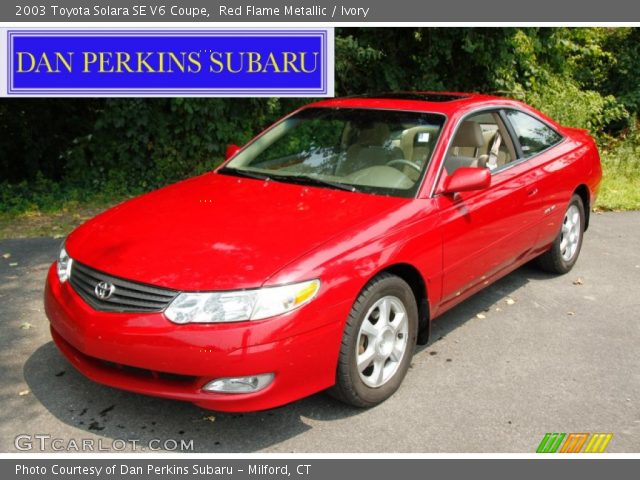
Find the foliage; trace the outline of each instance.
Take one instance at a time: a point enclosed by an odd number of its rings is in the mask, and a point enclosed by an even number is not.
[[[624,106],[611,95],[603,95],[591,90],[581,90],[578,84],[573,80],[563,80],[557,77],[550,77],[547,82],[544,89],[538,91],[534,90],[523,93],[524,101],[537,108],[564,125],[588,129],[598,137],[602,137],[603,132],[611,125],[628,120],[629,115]]]
[[[618,29],[604,29],[607,33],[603,39],[603,47],[606,51],[611,52],[614,57],[607,75],[603,77],[600,83],[588,88],[594,88],[605,93],[613,95],[626,106],[629,111],[637,116],[640,112],[640,28],[620,28]],[[587,70],[583,76],[590,78]]]
[[[603,171],[603,178],[596,207],[605,210],[640,210],[640,129],[636,127],[619,138],[608,138],[603,141],[600,149]]]
[[[425,28],[413,30],[407,29],[400,36],[397,29],[356,29],[343,31],[343,37],[336,41],[336,56],[342,59],[337,63],[336,79],[340,94],[406,89],[477,91],[500,94],[528,102],[566,125],[589,129],[597,137],[607,130],[628,127],[630,115],[626,107],[640,93],[638,82],[632,78],[620,83],[621,98],[612,95],[612,76],[619,78],[618,57],[640,70],[640,57],[636,56],[634,61],[628,58],[626,49],[639,35],[636,29],[569,28]],[[618,45],[624,45],[623,51],[617,51]]]
[[[16,182],[35,179],[39,172],[49,179],[60,180],[64,174],[64,159],[61,154],[69,145],[73,144],[75,138],[87,131],[94,122],[99,102],[93,99],[13,99],[0,101],[0,181]]]
[[[82,137],[65,152],[68,180],[80,185],[91,185],[99,189],[105,186],[121,185],[128,189],[147,189],[156,187],[212,167],[219,162],[227,144],[232,142],[243,143],[279,115],[278,100],[253,98],[230,101],[222,99],[175,98],[171,99],[110,99],[105,101],[104,107],[98,116],[92,132]]]
[[[566,125],[588,128],[607,149],[603,157],[612,166],[613,156],[632,159],[640,142],[637,134],[628,133],[640,111],[640,28],[342,28],[336,30],[336,95],[348,95],[394,90],[451,90],[495,93],[527,101]],[[122,198],[210,169],[221,161],[227,143],[243,143],[275,119],[308,101],[304,99],[252,98],[245,99],[159,98],[151,99],[13,99],[0,101],[0,213],[59,209],[70,204]],[[623,176],[636,188],[638,168]],[[606,171],[614,176],[625,170],[620,163]]]

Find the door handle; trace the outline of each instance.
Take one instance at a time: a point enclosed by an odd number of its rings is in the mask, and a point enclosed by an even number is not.
[[[534,188],[529,190],[528,189],[527,194],[529,196],[534,196],[539,192],[538,188]]]

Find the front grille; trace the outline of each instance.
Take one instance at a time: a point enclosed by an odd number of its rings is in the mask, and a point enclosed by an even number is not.
[[[76,292],[91,306],[96,310],[108,312],[159,312],[164,310],[179,293],[173,290],[147,285],[118,278],[99,271],[78,262],[74,261],[71,268],[70,283]],[[103,281],[114,286],[110,298],[101,298],[95,293],[97,285]]]
[[[194,376],[164,372],[135,367],[112,362],[91,357],[94,361],[95,360],[105,367],[125,374],[141,378],[152,379],[159,379],[178,384],[189,384],[194,382],[198,377]]]

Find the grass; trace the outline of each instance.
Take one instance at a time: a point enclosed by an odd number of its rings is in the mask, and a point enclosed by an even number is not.
[[[0,239],[35,237],[64,237],[80,223],[127,198],[124,194],[110,190],[106,194],[94,193],[85,197],[81,192],[73,192],[70,196],[65,188],[51,182],[40,180],[34,185],[20,185],[19,188],[0,185],[5,191],[0,191],[0,214]],[[623,138],[606,142],[600,149],[603,171],[603,178],[595,209],[601,211],[640,210],[640,132],[637,131]]]
[[[595,206],[596,210],[611,211],[640,210],[640,179],[636,178],[622,177],[614,177],[609,174],[605,173],[600,189],[599,196]]]
[[[122,187],[108,184],[101,188],[82,188],[57,183],[39,176],[33,183],[22,182],[17,184],[0,183],[0,239],[36,237],[63,237],[80,224],[88,219],[134,195],[130,193],[126,193]]]
[[[603,177],[596,206],[600,210],[616,211],[629,210],[640,210],[640,132],[636,132],[620,140],[613,141],[601,148],[601,156],[603,171]]]
[[[38,211],[31,211],[19,214],[0,213],[0,239],[16,238],[45,237],[63,238],[76,227],[83,222],[111,206],[111,204],[78,205],[64,208],[57,211],[42,212]]]

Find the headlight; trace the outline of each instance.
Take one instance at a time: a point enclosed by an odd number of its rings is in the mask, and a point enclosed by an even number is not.
[[[316,295],[320,287],[320,280],[311,280],[305,282],[276,287],[269,287],[252,290],[202,293],[181,293],[172,302],[165,313],[168,319],[177,324],[232,322],[264,319],[289,312],[311,301]]]
[[[58,277],[61,283],[65,282],[69,279],[71,272],[71,268],[73,260],[69,256],[65,248],[65,245],[63,244],[60,250],[58,259],[57,264],[57,271]]]

